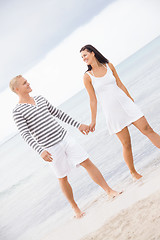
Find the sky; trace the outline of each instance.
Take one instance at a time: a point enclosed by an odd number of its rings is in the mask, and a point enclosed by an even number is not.
[[[59,1],[49,0],[45,1],[37,0],[22,1],[18,0],[0,1],[0,29],[2,36],[0,42],[1,60],[0,89],[0,98],[2,114],[0,128],[1,135],[0,142],[11,134],[16,132],[16,128],[12,118],[12,110],[18,100],[17,96],[8,89],[9,80],[16,75],[21,74],[29,81],[33,90],[33,95],[40,94],[44,95],[52,104],[56,105],[60,104],[84,88],[82,78],[86,67],[81,58],[79,51],[82,46],[86,44],[91,44],[103,53],[115,66],[158,36],[160,32],[160,0],[103,0],[83,0],[79,1],[71,0],[63,0]]]
[[[45,55],[78,27],[86,23],[113,1],[114,0],[66,0],[22,0],[0,0],[0,30],[1,34],[0,43],[0,63],[1,67],[0,76],[0,91],[7,87],[7,81],[18,72],[25,72],[45,57]]]

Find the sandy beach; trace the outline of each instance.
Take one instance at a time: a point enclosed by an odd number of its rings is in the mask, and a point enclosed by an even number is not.
[[[160,184],[159,186],[160,180],[160,170],[157,170],[154,174],[145,179],[141,180],[140,181],[132,192],[124,193],[120,200],[117,199],[117,203],[121,209],[115,216],[110,218],[105,224],[96,231],[91,233],[80,240],[83,240],[134,240],[160,240]]]
[[[46,235],[44,239],[49,240],[53,239],[56,240],[70,239],[75,240],[160,240],[160,183],[160,170],[157,165],[157,168],[148,175],[147,174],[142,179],[137,182],[132,182],[127,186],[125,186],[124,193],[115,199],[110,201],[103,193],[97,198],[89,205],[83,206],[83,208],[86,212],[86,216],[81,219],[77,220],[71,218],[68,222],[61,226],[55,229],[51,232]]]
[[[90,234],[82,239],[83,240],[117,240],[115,239],[122,240],[159,240],[160,238],[160,191],[157,191],[157,192],[148,197],[144,199],[139,201],[132,206],[125,210],[123,210],[116,216],[111,219],[98,230],[95,232]]]

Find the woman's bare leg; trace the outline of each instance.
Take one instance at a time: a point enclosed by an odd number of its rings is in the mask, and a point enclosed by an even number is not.
[[[115,191],[109,187],[101,173],[97,167],[88,159],[87,159],[81,163],[82,164],[79,164],[85,168],[92,179],[92,180],[105,190],[109,196],[114,197],[118,195],[119,193],[116,191]]]
[[[127,127],[126,127],[119,132],[115,134],[117,135],[117,136],[121,142],[123,147],[123,156],[126,163],[130,171],[130,172],[135,179],[138,179],[142,177],[142,175],[141,175],[136,171],[134,166],[132,150],[131,143],[130,135]]]
[[[145,117],[143,117],[134,122],[133,123],[134,126],[142,132],[140,133],[142,133],[150,139],[150,140],[156,147],[160,148],[160,135],[159,135],[155,132],[154,131],[150,126],[147,121]]]

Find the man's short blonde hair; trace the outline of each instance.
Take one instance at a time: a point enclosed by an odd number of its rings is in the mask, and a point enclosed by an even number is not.
[[[21,76],[22,78],[22,75],[19,75],[17,76],[12,79],[11,80],[9,84],[10,89],[14,92],[15,92],[15,89],[18,85],[18,80]]]

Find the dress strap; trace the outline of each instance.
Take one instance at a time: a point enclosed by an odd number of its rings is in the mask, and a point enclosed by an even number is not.
[[[94,79],[94,77],[91,73],[87,72],[86,72],[89,76],[91,80],[91,81],[93,85]]]
[[[91,68],[92,75],[94,76],[93,70]]]
[[[88,71],[86,72],[92,79],[92,77],[96,77],[95,76],[92,69],[91,68],[91,73],[92,73],[91,75]],[[101,65],[107,69],[108,70],[106,65],[101,63]]]
[[[93,76],[88,71],[85,73],[88,74],[92,78],[94,75]],[[92,71],[93,72],[93,71]],[[93,73],[92,74],[93,74]]]
[[[100,64],[103,66],[107,69],[107,63],[106,65],[104,64]]]

